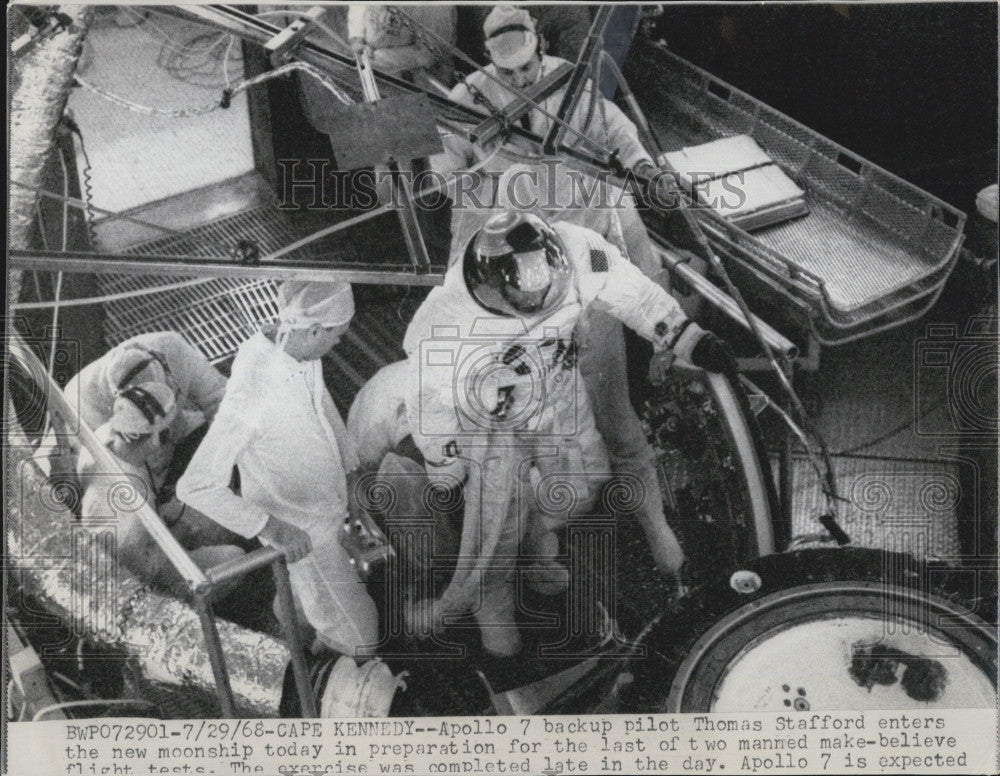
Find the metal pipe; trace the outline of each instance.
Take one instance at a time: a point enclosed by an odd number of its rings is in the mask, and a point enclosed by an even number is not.
[[[194,594],[194,604],[199,616],[214,677],[223,718],[237,718],[235,702],[224,655],[211,604],[205,592],[200,589]]]
[[[303,262],[285,265],[279,261],[270,266],[258,264],[239,264],[231,259],[181,258],[174,256],[151,256],[94,254],[82,252],[51,252],[25,250],[8,252],[9,265],[16,267],[52,271],[119,274],[196,276],[200,277],[261,279],[282,280],[291,279],[325,281],[340,279],[353,283],[426,286],[440,285],[443,281],[443,274],[436,272],[418,274],[409,269],[404,270],[397,264],[329,262]]]
[[[728,295],[713,284],[705,277],[691,268],[680,258],[668,251],[658,248],[661,259],[668,267],[690,285],[701,296],[733,320],[752,332],[752,329],[739,305]],[[768,324],[754,314],[753,318],[761,333],[772,349],[793,360],[798,354],[798,347]]]
[[[222,563],[206,571],[205,575],[213,587],[243,576],[257,569],[275,562],[283,557],[280,551],[271,547],[263,547],[252,552]]]
[[[365,101],[370,103],[377,102],[381,98],[377,84],[374,76],[373,69],[368,53],[365,51],[360,54],[356,54],[357,67],[360,80]]]
[[[579,134],[568,124],[579,103],[591,73],[593,63],[601,50],[601,41],[614,9],[613,5],[600,5],[589,32],[587,40],[575,64],[572,76],[553,119],[553,124],[549,129],[543,142],[543,152],[549,154],[555,153],[562,141],[567,129],[573,130],[575,134]],[[596,92],[598,84],[592,83],[591,88]]]
[[[428,83],[445,97],[450,97],[451,90],[435,77],[431,75],[424,75]]]
[[[290,580],[284,556],[280,554],[272,563],[272,572],[275,581],[278,605],[283,614],[285,635],[289,649],[294,678],[304,718],[314,718],[318,715],[311,689],[305,655],[305,647],[302,641],[301,634],[296,624],[296,613]]]
[[[272,261],[284,255],[325,237],[339,232],[363,222],[369,219],[386,213],[390,209],[385,204],[370,211],[365,212],[320,230],[262,257],[261,261]]]

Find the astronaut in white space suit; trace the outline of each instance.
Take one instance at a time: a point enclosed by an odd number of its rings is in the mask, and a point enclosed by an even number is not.
[[[453,487],[472,479],[470,469],[505,455],[520,458],[493,470],[482,468],[475,495],[466,491],[466,523],[470,518],[470,501],[482,523],[480,547],[487,546],[486,536],[500,536],[488,547],[497,557],[515,555],[518,542],[527,534],[537,563],[551,571],[559,547],[556,532],[570,511],[547,509],[539,482],[554,485],[560,479],[573,491],[577,512],[584,511],[610,475],[608,459],[575,358],[576,339],[587,336],[580,316],[589,308],[610,314],[653,343],[657,361],[674,356],[712,372],[735,369],[732,357],[719,339],[690,321],[673,298],[626,259],[613,245],[591,230],[567,223],[549,224],[537,215],[509,210],[494,217],[473,237],[462,259],[447,271],[444,284],[430,293],[409,326],[403,343],[410,362],[405,395],[412,437],[424,457],[430,478]],[[487,651],[501,655],[515,654],[521,647],[515,622],[512,572],[496,571],[484,575],[476,615]],[[512,519],[508,513],[522,514],[520,503],[511,511],[513,492],[498,485],[497,476],[529,481],[532,466],[536,493],[527,495],[529,519]],[[431,615],[432,619],[469,601],[459,596]],[[498,440],[503,452],[484,456],[478,452]],[[486,523],[516,522],[493,533]]]

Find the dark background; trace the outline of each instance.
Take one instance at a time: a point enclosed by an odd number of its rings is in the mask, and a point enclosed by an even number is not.
[[[668,4],[652,36],[664,38],[672,51],[840,144],[965,211],[973,211],[976,191],[997,180],[997,4],[991,2],[871,5],[842,4],[685,6]]]

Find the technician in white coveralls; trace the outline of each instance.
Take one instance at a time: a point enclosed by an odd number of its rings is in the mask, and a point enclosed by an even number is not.
[[[163,445],[144,460],[156,475],[163,474],[170,463],[176,445],[199,424],[183,424],[191,412],[197,412],[206,423],[214,417],[225,391],[226,379],[200,352],[176,332],[162,331],[138,335],[122,342],[100,358],[86,366],[65,385],[64,394],[71,406],[78,409],[80,417],[93,431],[111,421],[116,401],[123,391],[132,386],[148,383],[163,384],[174,394],[177,406],[175,427],[171,429],[171,444]],[[48,455],[52,481],[65,478],[76,470],[80,446],[75,434],[65,433],[59,439],[59,445]],[[56,443],[53,438],[45,441],[46,446]]]
[[[486,72],[475,71],[451,90],[450,98],[462,104],[482,110],[503,108],[518,98],[506,84],[520,91],[525,90],[562,65],[570,63],[563,59],[545,54],[529,10],[507,5],[496,5],[484,20],[485,43],[491,62],[482,69]],[[646,148],[641,143],[636,126],[615,103],[598,95],[590,113],[592,83],[588,80],[577,108],[566,123],[576,132],[617,153],[623,168],[647,179],[654,177],[658,170]],[[619,215],[629,258],[649,276],[661,268],[631,195],[619,196]],[[445,151],[431,159],[434,170],[446,174],[470,167],[477,162],[477,148],[464,137],[451,133],[443,138]],[[544,137],[552,126],[552,120],[537,108],[520,117],[520,126]],[[565,93],[565,86],[538,103],[549,115],[556,115]],[[578,135],[568,130],[562,142],[586,152],[594,150]],[[458,201],[456,219],[468,204]],[[514,137],[509,144],[515,148],[520,141]],[[523,150],[535,154],[534,149],[527,145]],[[501,154],[499,160],[502,169],[506,167]],[[488,101],[489,106],[478,103],[476,99]],[[664,201],[669,201],[669,195],[663,193]],[[497,165],[487,165],[486,172]]]
[[[688,319],[673,298],[623,257],[615,247],[590,229],[566,223],[550,225],[536,215],[511,211],[493,217],[470,243],[462,261],[448,269],[443,286],[432,290],[409,326],[403,343],[410,362],[406,398],[411,432],[426,461],[428,476],[450,486],[465,481],[476,453],[471,448],[492,432],[501,431],[510,454],[530,458],[544,479],[564,475],[583,506],[610,475],[608,460],[576,363],[574,338],[582,313],[589,308],[611,314],[652,343],[659,359],[670,353],[712,372],[732,368],[732,357],[720,340]],[[487,651],[507,656],[520,650],[520,640],[514,621],[513,580],[509,572],[492,572],[483,576],[481,604],[476,612]],[[543,560],[558,553],[555,531],[561,520],[533,509],[532,525],[504,531],[493,552],[500,556],[512,556],[526,527],[533,536],[533,552]],[[471,501],[484,524],[481,535],[493,535],[485,523],[508,519],[510,494],[484,478],[484,486],[473,495],[466,494],[466,522]],[[523,460],[499,470],[523,477]],[[430,617],[436,622],[451,603],[439,601]],[[474,504],[478,493],[485,502]],[[499,503],[488,503],[492,493]]]
[[[319,646],[353,657],[358,648],[377,643],[377,610],[338,539],[348,509],[348,477],[359,465],[354,445],[325,386],[320,359],[336,345],[348,327],[354,311],[351,287],[344,283],[306,283],[289,280],[279,289],[279,326],[262,330],[244,343],[237,354],[223,401],[207,436],[176,487],[179,498],[243,537],[259,537],[264,543],[283,549],[289,562],[289,573],[300,616],[315,629]],[[234,463],[240,471],[241,494],[237,495],[228,487]]]

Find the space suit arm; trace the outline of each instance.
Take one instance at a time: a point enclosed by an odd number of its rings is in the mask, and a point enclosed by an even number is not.
[[[590,271],[582,273],[579,282],[581,298],[585,305],[590,304],[618,319],[641,336],[653,343],[655,351],[660,352],[672,348],[687,325],[689,320],[675,299],[657,284],[645,276],[640,269],[626,260],[616,248],[592,232],[588,242]]]
[[[603,104],[604,116],[595,115],[591,122],[603,120],[608,139],[608,146],[618,151],[619,158],[625,168],[630,170],[645,162],[652,165],[652,159],[649,153],[640,141],[636,126],[615,103],[602,98]]]

